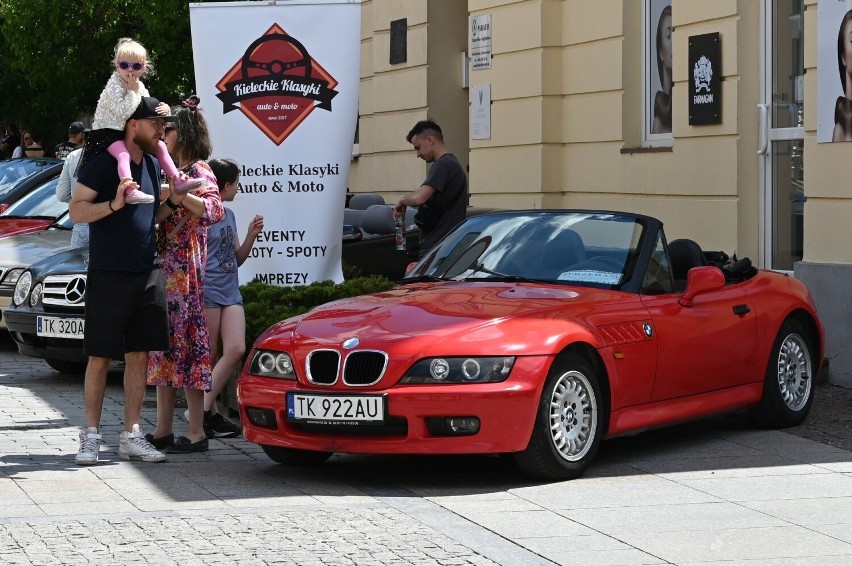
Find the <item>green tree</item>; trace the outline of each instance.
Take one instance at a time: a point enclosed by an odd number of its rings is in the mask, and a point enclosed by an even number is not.
[[[117,40],[122,37],[133,37],[147,47],[155,72],[143,80],[153,96],[174,104],[194,88],[194,77],[188,3],[184,0],[160,0],[154,3],[124,0],[81,0],[59,3],[54,0],[0,0],[0,92],[0,120],[12,121],[39,132],[48,147],[65,139],[69,122],[92,114],[100,94],[112,70],[112,53]]]

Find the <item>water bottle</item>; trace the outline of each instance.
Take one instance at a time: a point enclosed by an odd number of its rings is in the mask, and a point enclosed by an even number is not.
[[[403,225],[404,220],[401,216],[396,218],[395,219],[395,242],[396,250],[402,251],[406,250],[406,243]]]

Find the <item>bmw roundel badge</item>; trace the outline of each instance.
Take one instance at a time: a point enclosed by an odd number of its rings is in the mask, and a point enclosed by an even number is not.
[[[645,334],[647,337],[651,337],[653,334],[653,330],[650,324],[651,323],[645,322],[643,325],[643,329]]]
[[[358,337],[347,338],[342,344],[342,347],[347,350],[352,349],[356,347],[361,343]]]

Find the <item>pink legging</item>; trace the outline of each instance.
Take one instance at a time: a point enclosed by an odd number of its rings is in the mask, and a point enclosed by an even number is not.
[[[122,139],[111,144],[107,149],[108,153],[118,160],[118,173],[120,178],[132,178],[130,170],[130,156]],[[156,156],[167,177],[172,178],[177,178],[178,171],[167,150],[167,145],[162,141],[158,141]]]

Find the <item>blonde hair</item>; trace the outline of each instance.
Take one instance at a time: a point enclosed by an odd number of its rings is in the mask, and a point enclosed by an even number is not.
[[[114,49],[113,64],[117,62],[126,60],[133,61],[144,61],[146,64],[146,73],[153,71],[153,63],[149,59],[147,50],[142,44],[131,38],[124,37],[119,39]]]

